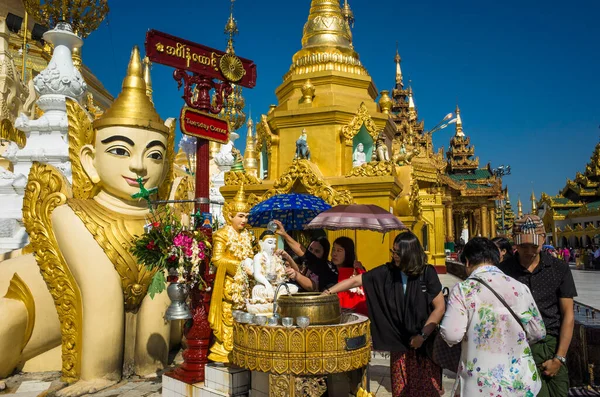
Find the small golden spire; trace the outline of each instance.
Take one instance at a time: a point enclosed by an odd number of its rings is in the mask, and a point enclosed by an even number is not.
[[[355,19],[354,20],[354,15],[349,5],[347,0],[344,0],[344,6],[342,12],[343,15],[349,26],[353,28]]]
[[[141,63],[139,48],[134,45],[128,67],[127,74],[122,83],[122,91],[110,107],[104,114],[93,122],[93,126],[97,129],[112,126],[126,126],[135,127],[158,131],[168,135],[170,129],[164,125],[164,121],[160,118],[153,105],[146,93],[146,85],[143,78],[142,61]]]
[[[250,117],[247,124],[248,129],[247,132],[246,147],[244,155],[244,168],[246,171],[246,173],[256,176],[258,175],[258,162],[256,150],[255,139],[253,135],[253,122]]]
[[[403,87],[403,78],[401,68],[401,58],[399,54],[398,47],[398,42],[396,42],[396,54],[394,60],[395,58],[396,68],[396,84],[401,85],[399,86]]]
[[[391,109],[393,105],[393,102],[389,95],[389,91],[387,90],[382,90],[380,93],[380,98],[378,103],[380,108],[380,111],[385,114],[389,114]]]
[[[152,103],[153,101],[152,95],[153,91],[152,89],[151,72],[150,74],[151,66],[151,62],[147,56],[143,58],[144,70],[144,74],[143,72],[144,79],[146,86],[146,93],[149,98]]]
[[[465,135],[463,131],[462,124],[462,120],[460,114],[460,110],[458,105],[457,103],[456,110],[456,121],[455,125],[456,131],[455,136],[460,137],[464,137]]]
[[[522,204],[519,196],[517,204],[517,215],[519,218],[522,217],[523,213],[522,208]]]
[[[229,35],[227,47],[226,52],[233,54],[234,52],[233,41],[233,37],[239,33],[236,20],[234,19],[233,14],[234,4],[235,0],[231,0],[230,9],[230,14],[229,18],[225,27],[225,34]]]
[[[530,199],[531,199],[532,211],[532,212],[534,215],[537,211],[537,200],[535,196],[533,189],[532,192]]]

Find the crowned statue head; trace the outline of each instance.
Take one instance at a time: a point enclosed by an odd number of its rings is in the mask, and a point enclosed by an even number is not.
[[[266,230],[261,234],[259,244],[262,253],[267,254],[265,255],[271,256],[274,254],[277,247],[277,236],[272,231]]]
[[[248,219],[248,215],[250,208],[245,195],[243,184],[242,184],[231,202],[226,203],[224,210],[225,219],[227,223],[233,227],[236,231],[241,232],[246,226]]]
[[[146,86],[143,76],[143,69],[139,51],[136,45],[132,52],[126,75],[123,81],[121,93],[105,113],[93,122],[94,136],[91,144],[84,145],[80,151],[81,166],[93,184],[98,186],[101,193],[116,199],[140,206],[145,204],[131,198],[141,190],[138,180],[140,178],[145,189],[158,188],[165,179],[169,168],[167,163],[171,130],[159,116],[146,92]]]

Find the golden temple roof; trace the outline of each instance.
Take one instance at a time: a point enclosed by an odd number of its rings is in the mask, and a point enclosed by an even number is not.
[[[289,71],[284,75],[284,80],[293,75],[298,75],[321,71],[341,71],[361,75],[368,75],[367,71],[361,63],[358,55],[352,46],[352,36],[350,26],[350,18],[349,7],[345,7],[343,13],[338,0],[312,0],[309,16],[303,30],[302,49],[293,56],[293,61]]]

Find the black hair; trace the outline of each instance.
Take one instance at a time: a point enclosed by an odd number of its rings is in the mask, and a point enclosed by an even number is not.
[[[262,232],[259,239],[261,241],[264,239],[262,238],[268,237],[266,236],[275,238],[277,237],[274,232],[273,232],[269,230],[266,230]]]
[[[326,236],[321,236],[314,238],[310,241],[312,245],[312,242],[316,242],[320,244],[323,248],[323,255],[322,260],[327,260],[329,256],[330,248],[330,243]]]
[[[482,237],[476,237],[469,240],[462,251],[460,259],[463,264],[466,264],[468,259],[469,267],[473,267],[481,264],[486,263],[496,266],[499,264],[500,255],[498,247],[489,239]]]
[[[496,237],[491,240],[496,246],[497,246],[499,250],[503,250],[507,251],[503,258],[503,261],[507,260],[513,257],[514,256],[513,249],[512,245],[508,239],[504,237]]]
[[[348,237],[343,236],[336,239],[333,244],[336,244],[343,248],[345,252],[345,256],[344,261],[341,267],[353,267],[356,259],[355,246],[353,240]]]
[[[421,274],[427,264],[427,257],[419,240],[415,234],[410,231],[406,231],[397,235],[393,241],[394,251],[398,247],[397,253],[398,253],[400,259],[399,264],[400,269],[408,276],[417,276]]]

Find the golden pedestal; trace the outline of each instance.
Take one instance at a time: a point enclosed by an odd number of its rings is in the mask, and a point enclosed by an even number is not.
[[[361,387],[366,390],[366,371],[371,355],[370,321],[366,317],[355,314],[349,314],[342,319],[342,323],[337,325],[312,325],[304,329],[298,327],[268,326],[234,323],[233,363],[242,368],[268,374],[269,394],[275,396],[283,395],[292,396],[321,396],[327,388],[326,381],[328,375],[362,370],[355,392]]]

